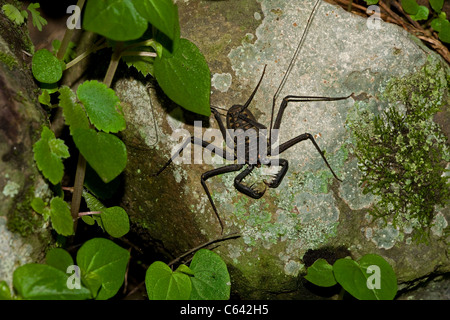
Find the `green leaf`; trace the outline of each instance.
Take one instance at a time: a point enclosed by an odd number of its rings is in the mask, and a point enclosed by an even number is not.
[[[102,211],[101,216],[102,221],[106,232],[113,237],[117,238],[121,237],[127,233],[128,233],[130,229],[129,218],[127,214],[123,208],[117,206],[111,207],[106,209]]]
[[[12,300],[11,292],[9,287],[6,281],[0,281],[0,301],[3,300]]]
[[[432,8],[435,12],[440,13],[442,9],[444,1],[445,0],[431,0],[429,1]]]
[[[145,283],[149,300],[188,300],[191,293],[192,287],[191,281],[189,276],[182,272],[173,272],[168,265],[160,261],[156,261],[150,265],[150,266],[147,270],[145,278]]]
[[[412,15],[411,16],[412,19],[416,21],[423,20],[427,20],[428,18],[429,13],[429,9],[427,7],[423,6],[419,6],[418,12],[416,14]]]
[[[89,193],[83,190],[83,191],[82,195],[85,200],[88,207],[90,211],[104,211],[106,208],[96,197]]]
[[[51,152],[60,158],[68,158],[70,155],[68,149],[63,140],[59,139],[50,139],[48,143]]]
[[[121,58],[123,59],[123,60],[127,65],[129,67],[133,66],[138,71],[144,76],[145,76],[149,75],[154,76],[154,62],[155,58],[151,57],[135,56],[125,56]]]
[[[199,50],[193,43],[186,39],[180,39],[179,44],[172,55],[164,48],[162,57],[156,58],[154,65],[155,76],[159,84],[165,93],[170,99],[184,108],[190,111],[207,116],[211,114],[210,105],[210,89],[211,83],[209,67],[204,57]]]
[[[361,258],[359,262],[349,259],[338,259],[333,266],[333,272],[338,283],[348,292],[356,298],[362,300],[393,300],[397,291],[397,280],[394,272],[389,264],[381,257],[377,255],[370,254]]]
[[[46,49],[41,49],[36,52],[33,56],[32,61],[32,72],[34,77],[40,82],[47,84],[52,84],[57,82],[61,79],[63,71],[62,65],[58,59],[49,51]]]
[[[68,236],[74,234],[73,221],[69,205],[61,198],[55,196],[50,203],[50,214],[52,225],[56,232],[64,236]]]
[[[64,86],[59,89],[60,96],[59,97],[59,105],[63,110],[63,114],[65,119],[65,123],[70,126],[71,135],[73,130],[77,128],[88,129],[90,128],[90,124],[86,114],[84,110],[80,104],[76,103],[76,95],[68,86]]]
[[[170,0],[140,0],[138,1],[134,1],[134,5],[139,14],[151,24],[155,27],[162,32],[173,41],[177,41],[180,33],[180,29],[178,15],[178,9],[176,5]]]
[[[27,16],[22,15],[22,13],[14,6],[10,4],[6,4],[2,6],[2,9],[6,16],[12,21],[16,24],[19,25],[23,24],[26,17]]]
[[[64,299],[76,300],[89,299],[91,296],[89,290],[82,286],[80,289],[70,289],[67,284],[69,276],[64,272],[51,266],[43,264],[26,264],[16,269],[13,274],[13,284],[15,289],[20,296],[25,299],[40,300],[66,300]]]
[[[146,32],[142,38],[128,42],[124,45],[127,47],[133,52],[151,52],[155,53],[160,56],[162,55],[163,46],[159,43],[153,39],[145,40],[152,37],[152,32]],[[134,66],[139,72],[145,76],[150,75],[154,76],[154,57],[141,56],[135,55],[122,55],[122,60],[125,61],[128,67]],[[127,49],[125,49],[125,53],[128,53]],[[138,47],[137,44],[141,44]]]
[[[105,183],[111,181],[121,173],[125,167],[127,162],[127,155],[126,148],[123,142],[114,135],[96,131],[92,129],[85,129],[77,128],[72,131],[73,139],[77,147],[86,160],[102,179]]]
[[[46,205],[42,199],[40,198],[34,198],[31,202],[31,206],[33,210],[40,214],[42,214],[44,213],[44,209]]]
[[[378,3],[380,1],[378,0],[366,0],[364,1],[368,4],[366,5],[373,5]]]
[[[82,247],[78,250],[76,260],[81,271],[82,279],[88,288],[94,288],[93,293],[97,300],[105,300],[114,296],[120,288],[124,280],[126,269],[130,256],[129,252],[109,240],[101,238],[94,238],[84,243]]]
[[[41,94],[39,95],[38,99],[41,104],[46,105],[50,107],[52,106],[51,103],[51,99],[50,95],[49,90],[43,89]]]
[[[435,31],[440,32],[441,30],[442,22],[443,24],[446,19],[444,19],[436,18],[431,21],[431,26]]]
[[[195,300],[227,300],[230,296],[230,277],[225,262],[221,259],[219,255],[209,250],[201,249],[194,254],[190,267],[195,276],[191,278],[192,284],[192,291],[190,299]]]
[[[314,264],[307,269],[307,274],[304,278],[316,285],[323,287],[331,287],[337,283],[334,276],[333,271],[333,267],[324,259],[319,259],[314,262]]]
[[[148,26],[147,20],[141,16],[135,8],[132,0],[105,0],[101,1],[89,1],[87,2],[83,19],[83,29],[94,32],[113,40],[118,41],[124,41],[136,39],[142,36]]]
[[[83,104],[92,123],[98,129],[107,132],[113,132],[115,133],[126,128],[126,126],[119,100],[114,91],[106,86],[106,85],[95,80],[86,81],[77,88],[77,95],[79,99]]]
[[[47,252],[46,257],[46,264],[62,271],[66,273],[68,267],[75,264],[70,254],[65,250],[61,248],[54,248]]]
[[[45,18],[41,17],[40,13],[36,9],[40,8],[40,4],[38,3],[30,3],[28,7],[27,8],[30,12],[32,16],[32,20],[33,26],[38,27],[36,28],[40,31],[42,31],[42,26],[48,25],[47,24],[47,22]]]
[[[33,145],[34,158],[39,169],[48,180],[53,184],[58,184],[62,180],[64,172],[64,167],[61,159],[69,156],[67,149],[64,148],[62,140],[56,139],[54,134],[48,127],[44,127],[41,134],[41,138]]]
[[[407,14],[414,15],[419,11],[419,6],[415,0],[401,0],[401,4],[403,9]]]
[[[449,43],[450,43],[450,22],[447,20],[445,20],[441,25],[441,29],[439,33],[439,39],[444,42]]]
[[[90,211],[104,211],[106,208],[95,196],[84,190],[82,194]],[[102,220],[101,215],[97,214],[93,214],[95,215],[88,216],[84,216],[83,215],[82,220],[89,225],[94,225],[96,221],[100,227],[104,230],[105,230]]]

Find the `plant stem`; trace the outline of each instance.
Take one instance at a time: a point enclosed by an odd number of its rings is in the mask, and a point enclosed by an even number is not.
[[[104,42],[97,46],[95,46],[92,48],[84,52],[74,59],[68,63],[67,62],[65,71],[66,70],[70,68],[85,58],[92,53],[107,47],[108,46],[106,42]]]
[[[80,152],[78,159],[77,168],[75,176],[75,180],[73,190],[71,206],[71,214],[74,221],[74,231],[76,231],[77,227],[78,212],[80,206],[83,187],[85,174],[86,165],[86,161]],[[73,34],[73,29],[68,29],[65,33],[63,40],[60,47],[58,51],[57,57],[60,61],[63,59]],[[78,0],[77,5],[81,11],[84,5],[85,0]]]
[[[74,230],[76,231],[77,222],[79,209],[81,201],[82,194],[85,174],[86,168],[86,161],[80,152],[79,154],[77,168],[75,176],[75,180],[73,190],[71,208],[71,214],[74,221]]]
[[[103,83],[108,87],[110,87],[112,83],[113,78],[118,66],[122,52],[123,43],[119,42],[114,49],[108,69],[104,78]]]
[[[57,58],[60,60],[62,60],[63,59],[73,35],[74,31],[74,29],[67,29],[64,35],[62,42],[57,54]],[[80,8],[80,12],[82,11],[85,1],[86,0],[78,0],[77,4],[76,5]]]
[[[180,260],[186,256],[203,248],[217,242],[220,242],[241,237],[241,235],[237,233],[232,233],[216,239],[209,241],[198,246],[190,250],[176,258],[170,262],[168,264],[169,267],[176,263]]]
[[[157,54],[154,52],[135,51],[126,51],[121,54],[122,58],[124,56],[135,56],[152,57],[157,57]]]
[[[82,212],[78,213],[78,217],[80,217],[90,215],[101,214],[101,211],[91,211],[87,212]]]
[[[85,175],[86,167],[86,161],[80,152],[79,155],[76,172],[72,198],[71,209],[71,213],[74,220],[74,230],[76,230],[76,222],[78,218],[82,194]],[[103,82],[109,87],[110,87],[116,70],[119,63],[121,52],[122,42],[118,43],[112,56],[111,61],[104,79]]]

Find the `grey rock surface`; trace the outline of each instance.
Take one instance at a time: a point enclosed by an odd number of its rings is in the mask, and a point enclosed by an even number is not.
[[[26,263],[42,261],[44,255],[44,251],[49,244],[50,234],[48,226],[30,207],[31,200],[35,197],[41,197],[45,199],[50,195],[50,191],[46,183],[40,174],[34,162],[32,147],[34,142],[38,140],[41,127],[45,122],[45,112],[41,108],[35,96],[36,85],[28,68],[23,66],[30,62],[22,50],[29,51],[31,42],[23,29],[17,27],[0,12],[0,151],[0,281],[5,280],[11,287],[13,273],[16,267]]]
[[[404,228],[379,224],[368,216],[368,210],[378,200],[372,195],[363,193],[358,185],[360,174],[356,159],[348,152],[349,134],[345,124],[356,99],[381,110],[388,105],[382,98],[387,82],[396,77],[407,77],[418,72],[428,62],[439,66],[440,73],[449,78],[449,66],[405,31],[394,25],[381,22],[378,29],[370,28],[366,20],[327,3],[322,3],[315,16],[297,60],[277,102],[277,108],[285,95],[346,96],[353,92],[355,97],[343,101],[290,104],[284,115],[280,136],[281,143],[306,132],[313,135],[342,182],[335,180],[310,142],[305,141],[286,151],[281,157],[289,160],[290,168],[282,184],[276,189],[271,189],[259,200],[250,199],[233,188],[233,180],[237,173],[212,178],[207,182],[225,226],[224,233],[239,232],[243,237],[221,243],[216,250],[227,262],[232,278],[232,291],[243,298],[267,298],[310,297],[302,285],[301,277],[306,271],[304,257],[306,252],[323,248],[346,252],[356,259],[367,253],[380,254],[392,265],[401,284],[431,275],[450,272],[448,249],[443,231],[449,223],[449,208],[439,208],[439,225],[433,234],[429,245],[413,243]],[[175,256],[206,241],[220,237],[220,226],[200,183],[201,173],[221,165],[217,158],[215,164],[174,164],[157,178],[150,178],[169,158],[182,139],[174,134],[177,128],[193,133],[192,123],[196,116],[184,112],[172,103],[157,89],[146,89],[145,85],[133,79],[120,79],[115,88],[124,102],[124,110],[129,124],[123,138],[130,147],[123,204],[143,238],[153,245],[157,243],[169,255]],[[263,66],[267,65],[265,77],[249,108],[260,122],[269,127],[272,100],[304,29],[314,1],[261,0],[257,2],[227,1],[191,1],[178,1],[182,35],[197,44],[209,63],[212,75],[212,91],[211,104],[225,109],[245,102],[261,77]],[[212,118],[203,120],[213,128],[218,128]],[[440,93],[448,101],[448,84]],[[262,169],[255,173],[255,180],[266,174]]]

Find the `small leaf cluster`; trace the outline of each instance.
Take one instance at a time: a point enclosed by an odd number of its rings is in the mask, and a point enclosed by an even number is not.
[[[6,4],[2,6],[2,10],[9,19],[18,25],[22,25],[28,17],[28,13],[27,10],[31,13],[33,26],[37,28],[41,32],[43,26],[47,25],[46,19],[41,16],[39,11],[40,5],[39,3],[30,3],[26,10],[21,10],[17,9],[14,5],[10,4]]]
[[[130,252],[107,239],[101,238],[94,238],[85,242],[77,252],[75,262],[69,252],[61,248],[54,248],[47,252],[44,264],[31,263],[20,266],[13,272],[13,286],[15,295],[11,293],[6,281],[0,281],[0,300],[24,299],[29,300],[84,300],[88,299],[105,300],[114,297],[123,285],[130,256]],[[204,249],[199,249],[194,255],[189,267],[181,263],[174,272],[165,262],[155,261],[147,270],[145,280],[149,300],[224,300],[230,298],[230,279],[226,265],[222,259],[214,252]]]
[[[161,261],[157,261],[150,265],[146,272],[145,283],[149,300],[227,300],[230,296],[230,277],[226,265],[219,255],[211,251],[205,249],[201,249],[194,254],[189,267],[181,263],[174,272],[168,265]]]
[[[397,279],[395,273],[390,265],[385,259],[378,255],[372,254],[367,254],[357,261],[348,258],[338,259],[332,266],[324,259],[319,259],[315,261],[313,265],[308,268],[305,279],[318,286],[325,287],[331,287],[337,284],[341,285],[343,289],[359,300],[393,300],[397,292]]]
[[[414,0],[401,0],[401,4],[402,8],[411,18],[416,21],[424,21],[427,23],[429,22],[432,29],[437,32],[440,40],[447,43],[450,43],[450,22],[447,18],[446,13],[442,11],[444,0],[429,0],[429,4],[433,11],[430,15],[430,11],[427,6],[420,5]],[[379,0],[365,0],[368,5],[378,4]]]
[[[113,46],[118,42],[125,42],[121,55],[128,65],[133,65],[146,77],[149,73],[156,78],[160,87],[171,100],[187,110],[207,116],[211,114],[209,101],[211,84],[209,67],[204,57],[197,47],[189,40],[180,38],[180,29],[178,17],[178,7],[170,0],[152,0],[126,1],[107,0],[103,1],[88,1],[83,21],[83,27],[87,30],[100,34],[107,38]]]
[[[65,122],[69,127],[70,133],[77,148],[96,173],[92,174],[99,177],[104,185],[111,182],[122,172],[126,165],[127,159],[126,147],[120,139],[112,134],[125,128],[125,121],[122,114],[119,100],[112,89],[97,81],[87,81],[78,87],[77,95],[69,88],[65,86],[58,89],[59,97],[59,105],[63,111]],[[33,146],[34,156],[37,166],[44,176],[54,185],[60,184],[64,174],[64,167],[63,160],[70,156],[68,149],[63,140],[57,139],[52,131],[48,127],[44,126],[41,133],[41,137]],[[52,225],[56,232],[64,236],[74,235],[73,220],[67,203],[61,198],[55,196],[50,203],[50,209],[45,208],[43,199],[34,199],[32,205],[33,209],[44,216],[45,220],[51,219]],[[105,208],[98,205],[91,211],[97,211],[103,213],[96,219],[110,221],[112,216],[118,220],[112,224],[119,226],[111,228],[107,221],[106,228],[99,222],[100,226],[113,237],[121,237],[129,231],[129,221],[126,212],[120,207]],[[87,223],[92,224],[87,216],[82,219]],[[56,58],[51,54],[51,59]]]
[[[82,245],[76,254],[76,265],[69,252],[61,248],[56,248],[49,251],[46,256],[46,264],[31,263],[20,266],[13,272],[13,286],[18,296],[13,297],[5,281],[0,282],[0,299],[55,300],[81,300],[90,299],[105,300],[114,296],[123,284],[130,253],[110,240],[101,238],[93,238]],[[78,288],[72,286],[77,279],[81,282]],[[72,279],[68,278],[75,272]],[[78,269],[69,269],[76,266]]]
[[[37,197],[31,201],[31,208],[49,222],[58,235],[66,237],[74,235],[76,227],[75,220],[80,218],[88,225],[96,224],[111,237],[120,238],[130,231],[130,222],[127,214],[120,206],[106,207],[101,201],[112,198],[120,182],[118,178],[128,162],[125,144],[115,135],[126,128],[120,101],[114,91],[109,87],[120,59],[137,68],[142,74],[154,76],[165,93],[176,103],[188,110],[209,116],[210,75],[208,65],[197,47],[189,40],[181,38],[177,6],[170,0],[86,1],[83,20],[84,29],[106,37],[93,45],[91,49],[75,57],[74,44],[67,40],[68,31],[63,41],[52,41],[53,51],[42,49],[33,54],[31,71],[43,90],[38,101],[50,109],[60,107],[72,140],[80,154],[76,176],[86,177],[76,181],[73,188],[61,186],[65,172],[64,163],[71,155],[65,141],[56,137],[50,126],[43,126],[38,140],[33,147],[35,163],[45,178],[52,184],[56,195],[48,201]],[[6,283],[0,281],[0,299],[109,299],[115,295],[123,284],[130,253],[110,240],[95,238],[84,243],[78,251],[75,262],[69,253],[60,247],[47,253],[46,264],[26,264],[16,269],[13,276],[13,285],[16,296],[12,295]],[[224,261],[216,254],[204,248],[195,253],[189,267],[183,264],[174,271],[164,262],[155,262],[147,270],[145,281],[149,299],[228,299],[230,294],[230,278]],[[89,54],[109,46],[114,50],[103,82],[92,80],[84,81],[74,92],[70,87],[58,85],[65,70],[76,64]],[[76,193],[84,198],[89,212],[77,212],[79,208],[70,207],[64,199],[64,190],[73,190],[72,207]],[[79,267],[82,286],[76,290],[70,289],[68,269],[74,266]],[[5,5],[2,10],[8,11],[9,17],[20,25],[26,13]],[[40,29],[46,23],[35,10],[40,6],[32,4],[28,8],[32,15],[34,24]]]
[[[349,114],[347,125],[351,131],[353,143],[352,147],[362,174],[361,184],[365,194],[369,192],[377,196],[377,202],[372,211],[373,215],[392,221],[393,225],[418,231],[414,237],[426,240],[424,236],[431,225],[435,214],[436,206],[444,206],[450,198],[449,180],[445,173],[445,163],[450,160],[450,155],[446,142],[446,138],[437,124],[431,118],[441,107],[443,103],[441,91],[448,86],[445,76],[440,77],[439,67],[427,62],[421,71],[412,76],[391,80],[383,94],[390,104],[381,114],[375,115],[363,102],[355,104],[354,112]]]

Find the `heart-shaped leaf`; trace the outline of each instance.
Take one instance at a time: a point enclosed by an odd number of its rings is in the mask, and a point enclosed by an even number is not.
[[[394,272],[392,268],[381,256],[369,254],[362,257],[359,262],[349,259],[338,259],[333,266],[333,272],[338,283],[348,292],[356,298],[362,300],[393,300],[397,291],[397,280]]]
[[[63,300],[67,299],[72,300],[79,300],[92,298],[89,290],[82,286],[78,289],[70,289],[67,283],[68,281],[69,275],[62,271],[49,265],[41,264],[26,264],[16,269],[13,274],[13,285],[19,295],[24,299],[41,300]]]
[[[191,278],[192,282],[192,291],[190,299],[195,300],[227,300],[230,296],[230,277],[225,263],[218,254],[206,249],[202,249],[196,252],[189,267],[195,275]]]
[[[124,41],[136,39],[142,36],[148,26],[147,20],[141,16],[135,8],[132,0],[105,0],[101,1],[89,1],[87,2],[83,19],[83,29],[94,32],[113,40],[118,41]]]
[[[450,22],[447,20],[445,20],[441,25],[441,29],[439,33],[439,39],[444,42],[449,43],[450,43]]]
[[[1,281],[0,282],[0,301],[3,300],[12,300],[11,292],[9,287],[5,280]]]
[[[61,248],[54,248],[47,252],[46,257],[46,264],[58,269],[64,272],[66,272],[69,266],[74,264],[73,260],[70,254],[65,250]]]
[[[167,36],[173,41],[178,40],[175,38],[179,37],[179,31],[178,10],[176,5],[170,0],[138,0],[134,1],[134,5],[139,14],[147,20],[153,26],[162,32]]]
[[[431,6],[435,12],[440,13],[442,9],[444,1],[445,0],[430,0],[429,2]]]
[[[92,290],[95,297],[99,300],[103,300],[108,299],[115,295],[123,283],[127,264],[130,256],[129,252],[109,240],[101,238],[94,238],[84,243],[82,247],[78,250],[76,260],[81,272],[82,278],[88,288]]]
[[[414,15],[419,11],[419,6],[416,1],[417,0],[401,0],[401,4],[403,9],[407,14]]]
[[[210,91],[211,83],[209,67],[204,57],[199,50],[193,43],[186,39],[180,39],[179,43],[172,55],[164,48],[162,56],[155,59],[154,66],[154,72],[158,83],[169,98],[177,104],[190,111],[207,116],[211,114],[210,103]]]
[[[334,276],[333,271],[333,267],[324,259],[319,259],[314,262],[314,264],[308,268],[306,277],[304,278],[316,285],[323,287],[331,287],[337,283]]]
[[[102,179],[105,183],[111,181],[121,173],[125,167],[127,162],[127,157],[126,148],[123,142],[115,136],[111,134],[96,131],[92,129],[87,129],[77,128],[72,131],[73,139],[77,147],[86,160]]]
[[[192,287],[190,276],[183,272],[177,271],[173,272],[168,265],[160,261],[156,261],[150,265],[146,273],[145,282],[149,300],[188,300],[191,293]]]

